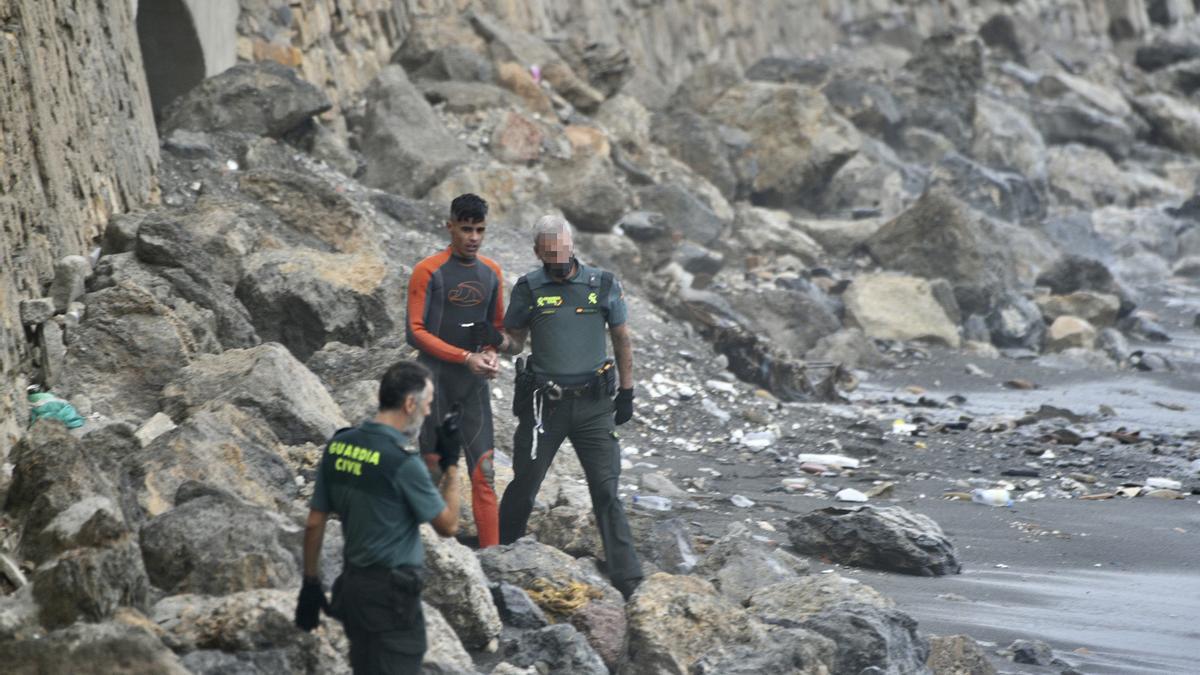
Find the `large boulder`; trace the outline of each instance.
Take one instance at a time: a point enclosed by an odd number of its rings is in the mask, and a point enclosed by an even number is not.
[[[995,169],[984,166],[956,153],[949,153],[931,171],[929,182],[930,188],[941,188],[955,195],[972,208],[990,216],[1009,222],[1036,221],[1045,215],[1045,205],[1037,186],[1019,173]]]
[[[1061,316],[1068,315],[1079,317],[1097,328],[1103,328],[1115,325],[1121,304],[1120,298],[1113,294],[1090,291],[1076,291],[1068,294],[1040,296],[1034,299],[1047,323],[1052,323]]]
[[[170,104],[164,112],[164,119],[160,128],[161,134],[177,129],[200,131],[234,131],[266,136],[281,137],[298,128],[312,117],[332,108],[330,101],[321,89],[301,79],[293,69],[269,60],[252,63],[240,64],[204,81],[200,85]]]
[[[1064,99],[1034,99],[1030,104],[1030,115],[1047,144],[1065,144],[1076,143],[1096,148],[1106,153],[1114,160],[1121,160],[1129,156],[1137,139],[1137,130],[1125,120],[1084,101],[1068,98]]]
[[[1115,295],[1121,300],[1117,317],[1123,317],[1132,312],[1135,306],[1128,293],[1120,284],[1105,264],[1093,258],[1069,253],[1060,257],[1040,273],[1036,281],[1037,285],[1048,287],[1053,295],[1066,295],[1081,291],[1090,291],[1098,293]]]
[[[1154,138],[1158,142],[1178,151],[1200,156],[1200,109],[1192,102],[1161,93],[1154,93],[1134,99],[1134,104],[1137,110],[1150,124]]]
[[[763,643],[765,631],[747,612],[719,594],[710,583],[694,576],[674,576],[663,573],[656,573],[646,578],[626,607],[629,624],[628,658],[624,671],[632,675],[668,673],[689,673],[693,664],[706,652],[714,648]]]
[[[1090,323],[1083,319],[1068,315],[1062,315],[1053,320],[1046,332],[1046,351],[1057,352],[1074,348],[1091,349],[1095,343],[1097,331]]]
[[[221,282],[231,287],[236,285],[244,271],[245,258],[257,248],[262,233],[237,206],[217,200],[202,200],[190,209],[160,209],[150,212],[141,220],[137,230],[134,251],[141,262],[151,265],[179,268],[196,278],[206,278]]]
[[[999,297],[993,301],[992,310],[985,316],[985,323],[990,335],[990,340],[996,347],[1026,349],[1040,351],[1045,335],[1045,325],[1042,312],[1036,303],[1019,293],[1011,293]]]
[[[278,438],[264,421],[227,402],[214,402],[198,409],[176,427],[153,440],[150,444],[124,458],[123,469],[136,493],[138,506],[150,518],[169,511],[179,487],[192,480],[220,487],[251,503],[270,509],[285,509],[297,495],[295,478],[285,459]]]
[[[318,250],[342,252],[379,251],[380,237],[376,226],[362,205],[353,200],[343,187],[327,180],[297,172],[267,167],[246,171],[239,176],[238,187],[242,192],[258,200],[259,209],[251,215],[270,233],[273,247],[313,248]]]
[[[402,67],[394,65],[384,68],[366,91],[367,97],[362,146],[368,166],[364,181],[368,185],[396,193],[419,197],[443,179],[452,168],[469,160],[470,154],[466,147],[447,131],[421,93],[408,79]]]
[[[348,426],[336,404],[317,378],[280,344],[268,343],[251,349],[227,351],[219,355],[204,356],[178,373],[178,377],[162,390],[163,409],[175,420],[182,420],[210,401],[221,401],[254,411],[269,424],[274,432],[285,444],[324,443],[336,429]]]
[[[1041,133],[1027,114],[996,98],[979,95],[976,99],[974,112],[973,127],[974,132],[971,144],[971,156],[982,165],[1015,172],[1032,181],[1044,179],[1046,172],[1046,146]]]
[[[966,150],[972,136],[977,93],[984,79],[984,47],[977,39],[959,39],[944,33],[929,37],[897,74],[893,86],[893,93],[908,125],[932,130],[946,137],[961,151]]]
[[[233,288],[210,277],[193,275],[183,268],[153,266],[140,262],[133,251],[101,257],[91,284],[94,292],[117,286],[133,285],[148,292],[159,302],[170,308],[187,326],[199,352],[214,353],[226,348],[250,347],[260,343],[247,311],[234,295]]]
[[[374,345],[370,349],[360,346],[347,345],[336,341],[329,342],[320,350],[312,355],[306,363],[307,367],[329,387],[336,391],[360,381],[378,381],[390,366],[403,359],[414,356],[414,350],[404,342],[402,336],[391,336]]]
[[[511,544],[485,548],[476,552],[483,571],[492,582],[506,582],[527,591],[541,587],[543,583],[548,583],[550,587],[565,590],[580,588],[599,592],[601,599],[619,603],[623,602],[621,594],[591,568],[555,548],[540,543],[530,537],[524,537]]]
[[[488,581],[474,552],[453,539],[438,536],[428,527],[422,526],[421,536],[425,551],[425,564],[429,574],[424,595],[425,601],[438,608],[453,628],[465,646],[475,649],[483,648],[499,636],[502,626],[501,620],[488,586]]]
[[[943,189],[927,191],[910,209],[880,228],[866,243],[869,253],[882,267],[930,279],[945,278],[954,286],[954,294],[960,308],[967,313],[986,311],[990,300],[996,292],[1013,287],[1016,281],[1016,261],[1001,233],[994,224],[973,211],[951,193]]]
[[[929,644],[917,632],[917,622],[905,613],[893,608],[880,608],[875,605],[844,601],[802,621],[804,628],[832,639],[836,645],[836,654],[831,675],[859,675],[864,672],[892,675],[924,675],[931,672],[926,664],[929,653]]]
[[[755,160],[758,169],[751,186],[751,195],[756,202],[776,206],[814,204],[819,202],[822,190],[836,171],[856,154],[861,143],[858,132],[850,122],[836,113],[819,91],[802,85],[747,82],[726,90],[708,112],[711,117],[723,124],[741,129],[750,135],[749,155]]]
[[[189,675],[189,672],[146,624],[144,616],[130,615],[121,619],[100,623],[81,623],[46,634],[38,639],[0,641],[0,661],[5,664],[5,671],[13,675],[43,675],[51,673],[70,673],[80,675]]]
[[[802,554],[826,557],[839,563],[924,576],[938,576],[960,572],[961,567],[953,544],[932,519],[899,507],[881,507],[862,506],[850,508],[833,507],[817,510],[788,520],[788,535],[792,546]]]
[[[427,647],[422,664],[422,672],[451,674],[456,675],[476,672],[472,658],[458,638],[454,630],[436,607],[423,603],[427,640]]]
[[[834,174],[822,196],[819,211],[829,217],[843,218],[848,215],[857,218],[892,218],[898,215],[916,199],[927,186],[929,171],[924,164],[938,162],[952,150],[948,148],[919,164],[909,163],[902,159],[885,143],[869,137],[863,139],[861,151]]]
[[[929,636],[928,640],[930,648],[927,663],[934,675],[996,675],[997,671],[990,661],[984,648],[968,635],[954,635],[952,636]]]
[[[804,354],[804,359],[809,362],[820,361],[836,363],[850,369],[868,369],[883,368],[894,365],[894,360],[880,352],[872,340],[867,337],[859,328],[844,328],[836,332],[821,338],[809,351]]]
[[[115,615],[123,606],[145,609],[150,589],[140,550],[133,534],[109,512],[87,518],[78,530],[76,539],[85,543],[38,567],[32,576],[33,596],[39,607],[39,617],[42,625],[50,629],[67,626],[77,621],[103,621]]]
[[[788,625],[789,627],[770,627],[765,642],[760,645],[739,645],[731,647],[718,647],[709,651],[692,665],[689,675],[758,675],[762,673],[788,673],[794,675],[829,675],[835,663],[835,641],[815,632]]]
[[[220,595],[259,588],[294,588],[299,582],[299,551],[301,528],[276,513],[243,502],[225,492],[192,483],[185,485],[176,499],[175,508],[150,520],[142,529],[140,539],[147,572],[152,583],[168,593],[193,593]]]
[[[125,520],[115,486],[84,452],[83,444],[58,423],[46,421],[38,423],[17,445],[9,459],[13,465],[12,483],[8,486],[5,510],[20,530],[20,554],[38,566],[31,578],[41,624],[51,629],[67,625],[77,620],[102,621],[114,615],[120,607],[145,607],[149,588],[138,545]]]
[[[336,254],[305,250],[260,252],[247,261],[247,273],[237,288],[237,296],[249,311],[259,336],[265,341],[283,343],[299,360],[304,361],[330,341],[363,346],[391,331],[395,324],[384,301],[389,273],[385,261],[374,254]]]
[[[1161,202],[1182,196],[1177,188],[1168,181],[1150,172],[1138,169],[1128,170],[1117,166],[1109,156],[1097,149],[1074,143],[1050,148],[1047,157],[1049,187],[1052,196],[1060,203],[1087,209],[1110,205],[1131,206]],[[1090,169],[1085,173],[1079,171],[1080,166],[1086,166]]]
[[[512,653],[507,656],[508,662],[521,667],[535,667],[539,673],[550,675],[608,675],[608,667],[583,636],[572,625],[560,623],[524,633],[510,647]]]
[[[694,573],[711,581],[722,594],[742,606],[760,588],[766,585],[794,580],[807,573],[809,568],[809,562],[780,549],[774,549],[753,539],[750,532],[744,525],[738,523],[731,526],[729,532],[711,545],[695,568]]]
[[[244,673],[248,675],[267,675],[271,673],[348,673],[348,645],[339,622],[324,617],[321,628],[312,633],[297,630],[294,625],[295,593],[293,589],[281,590],[258,589],[237,592],[218,597],[186,594],[166,596],[154,606],[149,617],[162,632],[162,641],[181,657],[184,664],[193,673],[216,675],[220,673]]]
[[[882,608],[895,607],[893,602],[859,581],[834,574],[824,574],[815,576],[807,576],[764,586],[754,591],[745,603],[748,610],[768,623],[778,624],[790,621],[797,622],[819,613],[840,602],[850,601]]]
[[[19,534],[20,552],[23,557],[39,564],[82,543],[68,533],[78,531],[98,512],[104,512],[94,525],[103,525],[111,521],[104,513],[112,514],[119,501],[114,486],[84,452],[82,443],[60,423],[47,420],[38,423],[19,441],[7,459],[13,465],[11,481],[8,485],[4,508]],[[118,525],[123,520],[119,510],[115,515]],[[87,504],[87,510],[81,510],[80,504]]]
[[[818,287],[802,279],[796,279],[788,289],[776,286],[751,289],[731,295],[730,299],[742,309],[754,328],[761,334],[770,336],[777,346],[797,356],[801,356],[817,344],[820,339],[839,330],[842,326],[834,304]]]
[[[627,622],[624,604],[605,601],[591,601],[570,616],[569,621],[585,638],[611,672],[617,672],[621,663],[624,659],[627,635]]]
[[[724,130],[722,126],[693,111],[686,109],[654,114],[651,131],[653,141],[667,148],[671,154],[708,180],[728,198],[732,199],[736,196],[738,188],[738,176],[730,157],[730,146],[726,143]]]
[[[723,235],[730,221],[723,218],[691,192],[676,184],[661,184],[642,188],[636,192],[642,210],[661,214],[669,227],[681,233],[685,238],[702,245],[711,245]]]
[[[859,328],[869,337],[877,339],[900,340],[927,340],[953,347],[959,346],[960,338],[955,319],[957,312],[952,294],[938,291],[937,284],[924,279],[892,273],[858,275],[843,294],[846,310],[847,323]]]
[[[116,419],[139,421],[149,417],[159,410],[158,401],[163,386],[194,359],[196,348],[190,329],[174,312],[147,292],[129,283],[88,294],[84,299],[86,310],[84,320],[72,333],[60,381],[60,394],[69,399],[85,397],[90,401],[92,410]]]
[[[586,232],[609,232],[623,214],[630,199],[627,189],[617,177],[615,167],[607,157],[595,155],[585,155],[568,161],[551,163],[546,168],[546,173],[551,178],[546,195],[573,225]]]
[[[818,225],[807,227],[805,222],[797,221],[787,211],[757,207],[744,203],[738,203],[734,225],[734,234],[738,243],[747,252],[765,254],[785,254],[794,256],[807,265],[817,265],[825,257],[825,247],[817,239],[818,234],[835,229],[840,222],[822,227]],[[825,240],[836,240],[838,235],[832,235]]]

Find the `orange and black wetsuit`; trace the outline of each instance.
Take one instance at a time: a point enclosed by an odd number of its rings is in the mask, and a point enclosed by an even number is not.
[[[503,284],[500,266],[482,255],[470,260],[456,256],[448,248],[421,261],[414,269],[409,283],[406,332],[408,343],[421,352],[419,360],[430,368],[434,376],[435,394],[431,412],[420,435],[420,447],[432,472],[436,471],[435,436],[436,424],[457,404],[461,405],[461,427],[468,470],[472,486],[472,506],[481,548],[499,543],[497,498],[494,489],[493,453],[494,433],[488,380],[471,373],[465,364],[468,355],[480,347],[471,343],[469,325],[477,321],[491,321],[499,331],[503,328]]]

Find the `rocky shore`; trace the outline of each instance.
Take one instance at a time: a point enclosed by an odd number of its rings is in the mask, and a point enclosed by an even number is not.
[[[0,661],[20,672],[349,673],[345,636],[333,620],[311,635],[292,627],[303,517],[322,444],[332,431],[371,414],[381,370],[412,353],[401,336],[410,266],[442,245],[449,199],[473,190],[493,205],[484,251],[501,264],[509,283],[533,266],[529,227],[540,214],[562,212],[579,230],[580,257],[620,273],[630,301],[639,394],[635,419],[622,429],[624,495],[655,496],[660,509],[629,505],[637,544],[651,574],[627,604],[608,582],[582,472],[569,451],[558,458],[524,540],[484,551],[428,532],[430,673],[802,673],[1185,672],[1188,634],[1119,592],[1123,584],[1162,594],[1198,578],[1184,550],[1195,542],[1200,469],[1200,339],[1200,22],[1179,3],[1150,3],[1175,18],[1138,28],[1136,41],[1085,40],[1004,12],[931,30],[887,12],[843,27],[836,44],[806,57],[767,57],[746,68],[720,60],[698,66],[673,90],[647,95],[622,45],[534,35],[480,11],[414,33],[358,100],[331,100],[330,93],[279,62],[241,63],[168,105],[160,122],[159,205],[112,217],[94,254],[60,259],[43,297],[22,302],[19,313],[35,348],[38,383],[74,405],[87,422],[72,431],[53,419],[35,423],[8,455],[0,476]],[[1021,589],[1023,580],[1063,567],[1062,586],[1081,589],[1097,562],[1125,574],[1093,580],[1160,635],[1152,650],[1108,623],[1101,639],[1060,628],[1084,620],[1057,606],[1023,624],[1021,609],[1044,608],[1056,584]],[[498,490],[508,482],[514,419],[497,414]],[[513,369],[505,362],[494,392],[496,411],[507,410]],[[335,530],[324,553],[326,584],[337,575],[341,541]],[[1164,545],[1160,567],[1143,550]]]

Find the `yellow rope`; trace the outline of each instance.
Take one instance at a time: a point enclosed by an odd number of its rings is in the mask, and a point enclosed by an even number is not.
[[[600,589],[578,581],[568,581],[563,585],[559,585],[544,578],[537,578],[532,581],[526,590],[531,599],[545,612],[557,619],[564,618],[574,613],[593,599],[603,598],[603,594]]]

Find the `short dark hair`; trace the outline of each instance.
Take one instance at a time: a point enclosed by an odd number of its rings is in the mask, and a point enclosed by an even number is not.
[[[421,364],[414,361],[400,361],[391,366],[385,373],[381,381],[379,391],[379,410],[394,410],[402,408],[408,396],[418,396],[424,391],[427,381],[431,380],[431,374],[428,368]]]
[[[472,193],[465,193],[455,198],[451,203],[450,211],[451,221],[456,222],[468,222],[477,223],[485,220],[488,212],[488,204],[484,199]]]

